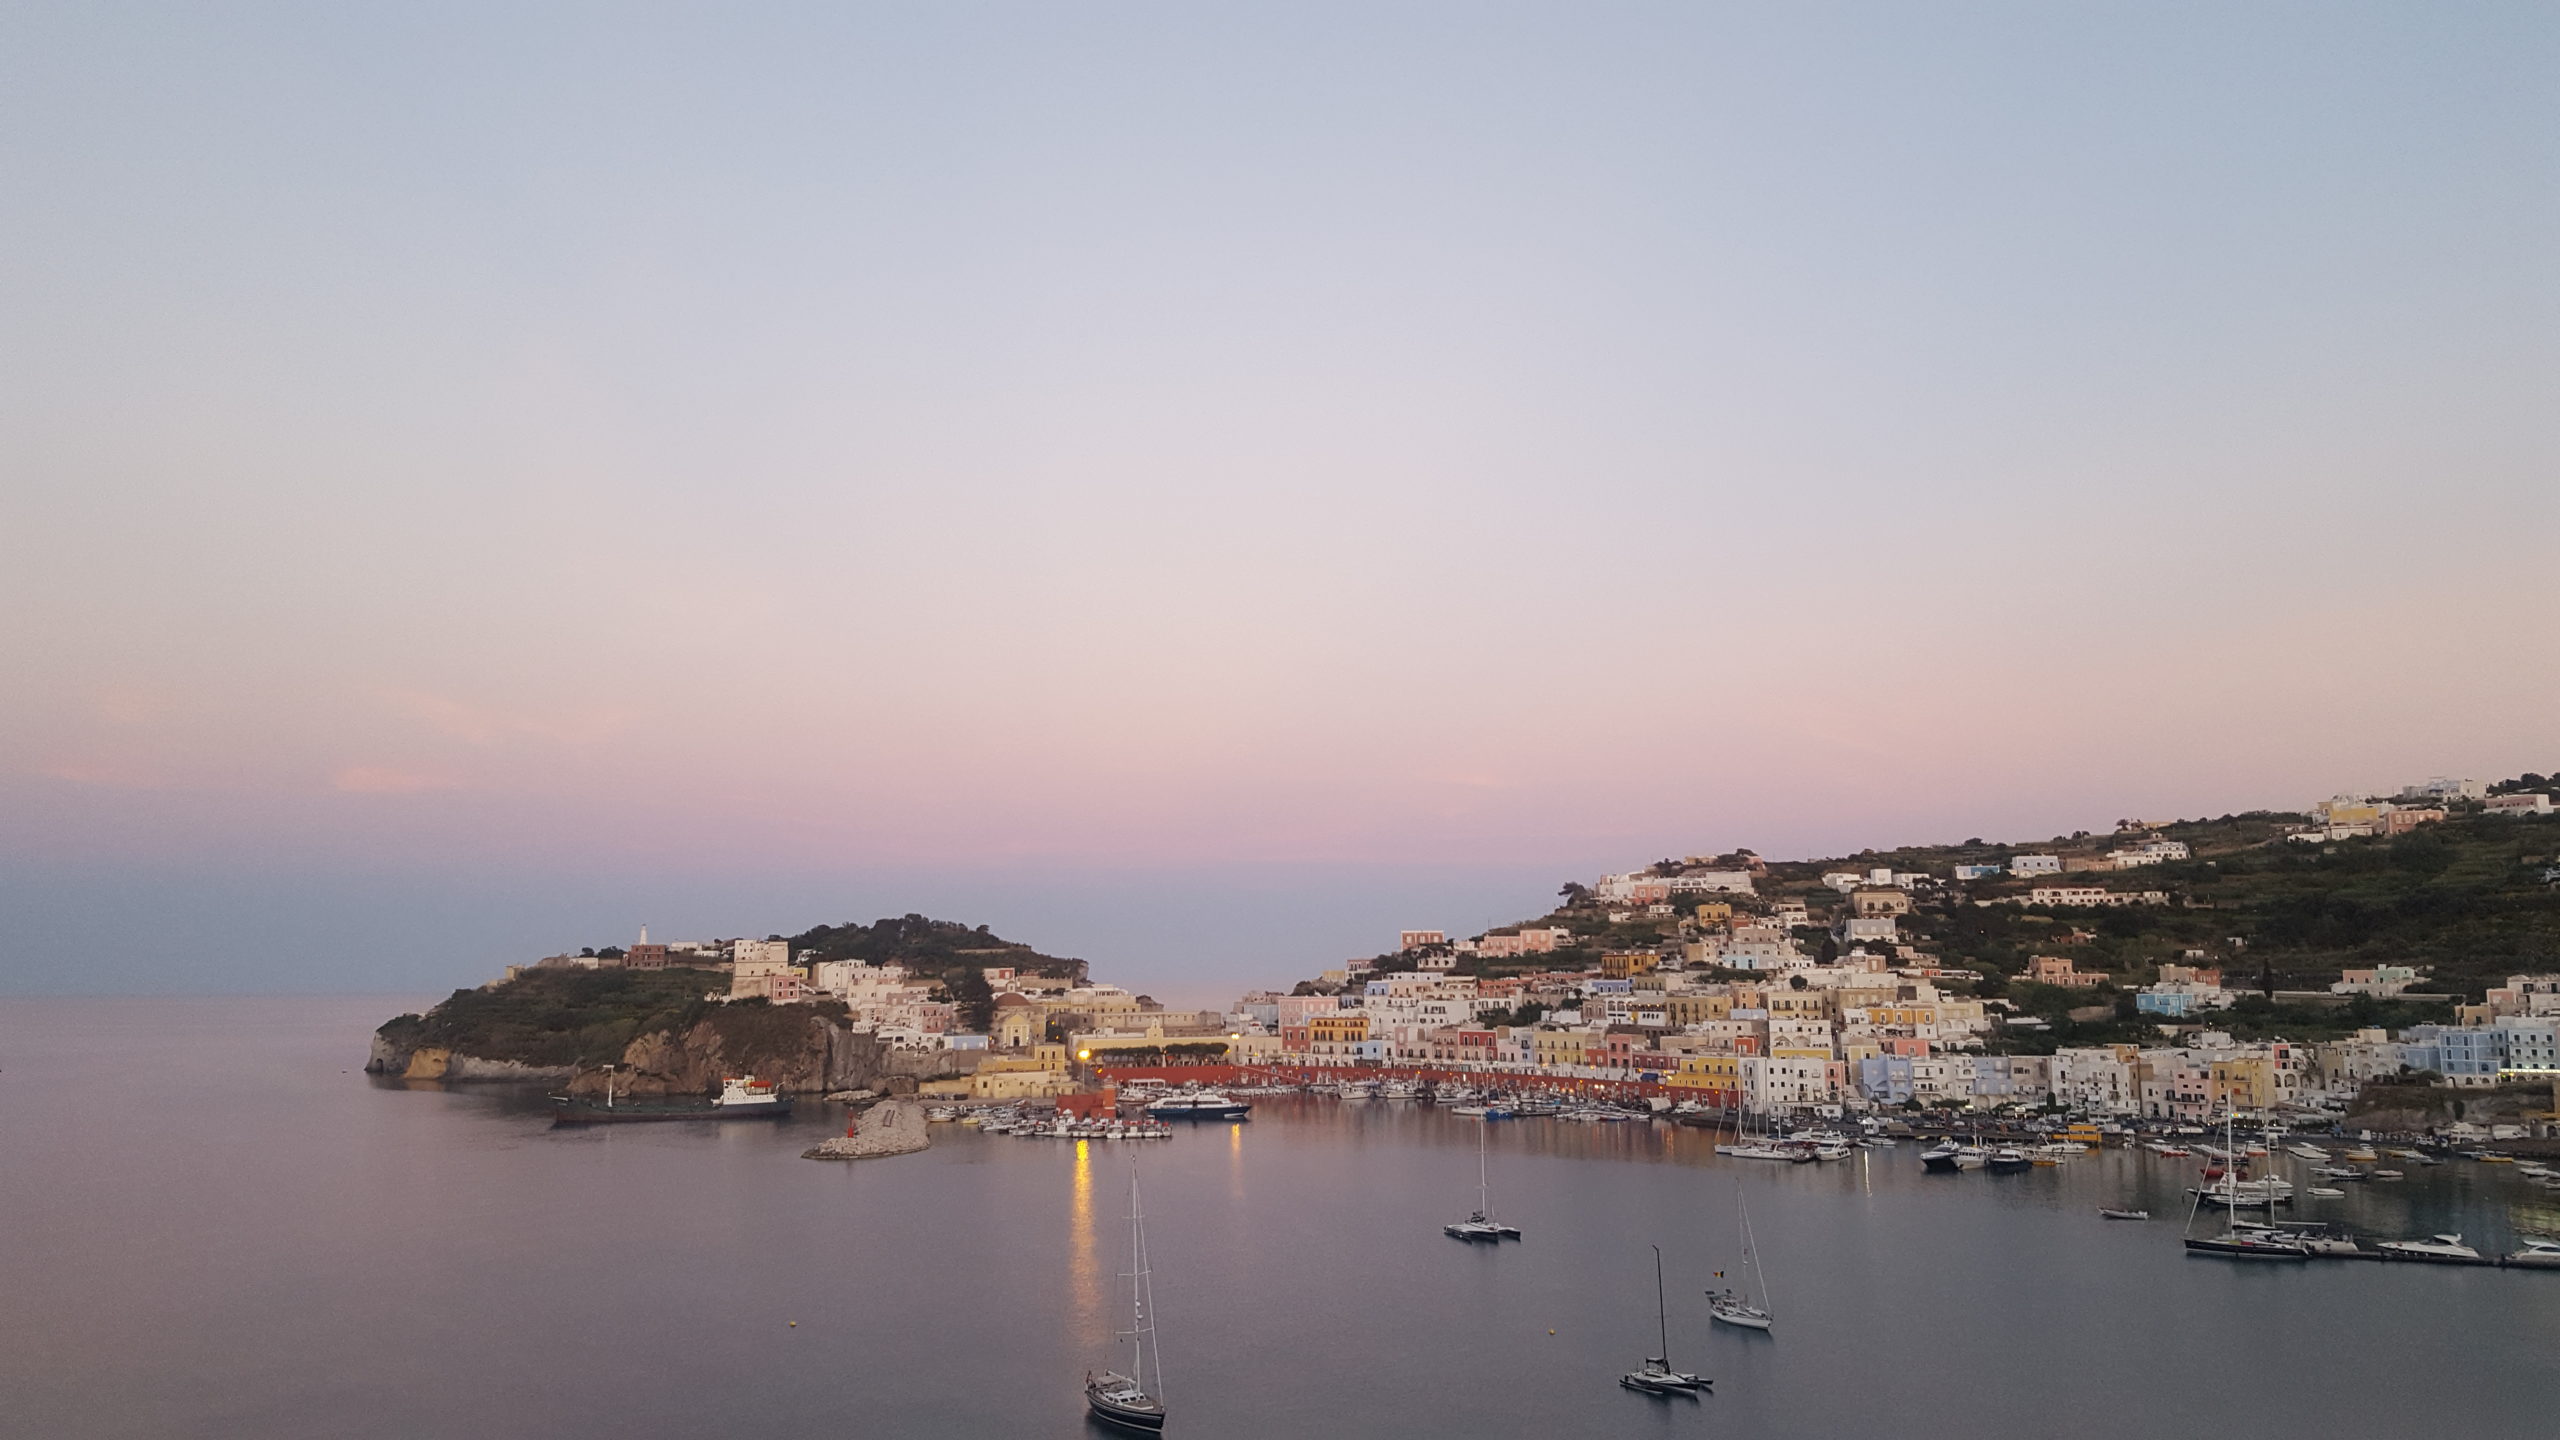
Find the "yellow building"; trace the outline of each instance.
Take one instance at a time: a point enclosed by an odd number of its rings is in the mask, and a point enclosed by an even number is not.
[[[1695,908],[1696,919],[1703,923],[1729,922],[1734,916],[1733,907],[1727,902],[1707,902],[1698,904]]]
[[[1656,970],[1660,957],[1652,952],[1604,952],[1602,959],[1602,973],[1605,978],[1622,979]]]
[[[1739,1059],[1731,1055],[1689,1055],[1680,1059],[1676,1069],[1664,1080],[1667,1085],[1679,1088],[1734,1091],[1740,1088],[1740,1072]]]
[[[1682,1027],[1706,1021],[1729,1019],[1733,1006],[1733,997],[1729,994],[1685,994],[1665,996],[1664,1006],[1669,1023],[1674,1027]]]

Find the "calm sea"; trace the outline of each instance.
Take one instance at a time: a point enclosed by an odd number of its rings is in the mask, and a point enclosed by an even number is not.
[[[941,1126],[927,1154],[845,1166],[797,1159],[830,1122],[552,1133],[535,1097],[398,1089],[360,1074],[368,1032],[395,1001],[0,1001],[0,1435],[12,1437],[531,1437],[1083,1436],[1080,1378],[1109,1360],[1131,1154],[1142,1164],[1174,1433],[1205,1437],[1657,1436],[2328,1437],[2437,1433],[2471,1440],[2560,1434],[2560,1275],[2347,1263],[2256,1268],[2183,1256],[2176,1166],[2121,1152],[2015,1177],[1922,1175],[1913,1146],[1816,1168],[1718,1160],[1703,1132],[1527,1121],[1490,1130],[1494,1205],[1526,1241],[1475,1249],[1438,1233],[1474,1203],[1477,1124],[1413,1106],[1283,1099],[1243,1126],[1206,1126],[1142,1147],[1018,1140]],[[2560,1207],[2506,1171],[2460,1163],[2403,1184],[2361,1187],[2332,1212],[2384,1235],[2459,1228],[2487,1249],[2560,1224]],[[1701,1292],[1738,1261],[1737,1204],[1747,1201],[1779,1327],[1772,1337],[1709,1326]],[[1702,1402],[1648,1400],[1613,1383],[1654,1347],[1654,1243],[1669,1270],[1673,1360],[1718,1382]],[[2101,1222],[2099,1204],[2149,1205],[2153,1224]]]

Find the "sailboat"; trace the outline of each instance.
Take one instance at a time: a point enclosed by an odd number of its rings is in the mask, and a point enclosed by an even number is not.
[[[1444,1226],[1444,1234],[1472,1242],[1483,1241],[1498,1242],[1504,1239],[1519,1239],[1523,1236],[1519,1228],[1494,1221],[1490,1215],[1488,1178],[1484,1130],[1479,1124],[1479,1168],[1480,1188],[1479,1207],[1465,1220]]]
[[[1761,1280],[1762,1303],[1755,1305],[1739,1290],[1732,1288],[1709,1292],[1710,1315],[1713,1321],[1742,1328],[1770,1331],[1774,1316],[1767,1307],[1768,1294],[1763,1276]],[[1747,1205],[1737,1185],[1737,1205],[1740,1213],[1743,1265],[1746,1269],[1757,1269],[1756,1252],[1747,1212]]]
[[[1107,1371],[1098,1376],[1088,1372],[1085,1389],[1089,1410],[1099,1420],[1133,1431],[1162,1432],[1165,1422],[1161,1357],[1155,1334],[1150,1273],[1143,1229],[1143,1215],[1136,1169],[1132,1166],[1130,1191],[1131,1261],[1133,1320],[1131,1330],[1122,1333],[1132,1343],[1129,1372]],[[1147,1386],[1151,1362],[1154,1376],[1152,1392]]]
[[[1657,1307],[1661,1354],[1647,1357],[1639,1370],[1623,1373],[1619,1380],[1623,1387],[1659,1396],[1687,1394],[1693,1397],[1710,1387],[1712,1382],[1704,1377],[1674,1370],[1668,1362],[1667,1313],[1659,1245],[1652,1247],[1657,1270]]]
[[[2256,1184],[2268,1207],[2268,1224],[2258,1226],[2240,1221],[2237,1211],[2251,1193],[2251,1184],[2241,1178],[2246,1161],[2236,1146],[2234,1100],[2227,1094],[2225,1164],[2229,1168],[2220,1180],[2222,1201],[2233,1214],[2222,1236],[2201,1239],[2190,1234],[2182,1242],[2187,1253],[2230,1259],[2294,1261],[2310,1259],[2310,1248],[2300,1235],[2277,1228],[2273,1223],[2278,1194],[2276,1187],[2285,1183],[2272,1176]],[[2191,1228],[2196,1211],[2216,1194],[2212,1184],[2192,1191],[2196,1198],[2188,1223]],[[2290,1200],[2290,1186],[2285,1184],[2284,1199]]]

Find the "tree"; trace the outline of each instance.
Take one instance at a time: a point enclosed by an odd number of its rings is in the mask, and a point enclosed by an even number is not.
[[[977,1033],[987,1033],[991,1028],[995,1005],[992,988],[981,967],[970,967],[962,974],[957,991],[958,1007],[965,1029]]]

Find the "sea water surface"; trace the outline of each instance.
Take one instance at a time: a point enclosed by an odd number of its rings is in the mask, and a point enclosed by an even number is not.
[[[538,1095],[402,1087],[360,1074],[370,1028],[406,1001],[261,999],[0,1001],[0,1437],[594,1437],[1084,1437],[1081,1377],[1112,1360],[1132,1161],[1143,1175],[1173,1434],[1203,1437],[1675,1436],[2330,1437],[2439,1433],[2479,1440],[2560,1434],[2560,1274],[2345,1263],[2261,1267],[2187,1258],[2178,1246],[2183,1165],[2119,1151],[2020,1176],[1924,1176],[1912,1145],[1817,1167],[1720,1160],[1707,1133],[1643,1124],[1496,1123],[1489,1130],[1494,1207],[1526,1240],[1474,1248],[1439,1233],[1474,1204],[1479,1123],[1403,1103],[1265,1100],[1252,1119],[1142,1145],[1015,1140],[944,1125],[928,1153],[848,1165],[801,1161],[798,1152],[841,1124],[820,1104],[789,1125],[659,1126],[552,1132]],[[2456,1164],[2319,1207],[2380,1235],[2460,1228],[2486,1250],[2560,1224],[2560,1206],[2500,1167]],[[1739,1265],[1738,1206],[1747,1202],[1778,1327],[1766,1336],[1709,1325],[1701,1292]],[[1664,1402],[1621,1390],[1614,1378],[1656,1348],[1652,1244],[1669,1274],[1672,1360],[1716,1379],[1712,1397]],[[2097,1205],[2148,1205],[2152,1223],[2102,1222]]]

